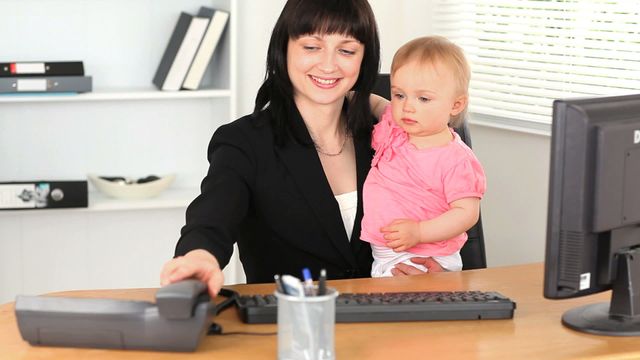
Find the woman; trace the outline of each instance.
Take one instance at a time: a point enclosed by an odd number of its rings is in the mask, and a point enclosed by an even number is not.
[[[208,284],[211,295],[215,295],[223,284],[221,268],[229,262],[234,242],[238,242],[241,260],[249,283],[273,281],[273,274],[298,274],[304,266],[316,274],[325,267],[329,278],[369,277],[372,259],[370,247],[359,239],[362,210],[361,190],[372,159],[370,139],[373,120],[369,104],[369,96],[379,69],[379,41],[375,19],[367,0],[288,0],[273,30],[268,50],[266,78],[257,95],[254,113],[219,128],[212,138],[208,152],[210,169],[201,186],[202,192],[187,209],[187,220],[176,248],[176,257],[166,264],[161,275],[162,285],[190,277],[197,277]],[[349,91],[354,91],[347,101],[346,96]]]

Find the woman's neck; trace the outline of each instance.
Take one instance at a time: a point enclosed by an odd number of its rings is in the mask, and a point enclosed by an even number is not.
[[[343,102],[335,103],[324,105],[316,104],[312,104],[300,99],[296,99],[295,102],[308,130],[315,141],[323,143],[332,143],[336,140],[342,139],[345,134],[341,122],[342,108]]]

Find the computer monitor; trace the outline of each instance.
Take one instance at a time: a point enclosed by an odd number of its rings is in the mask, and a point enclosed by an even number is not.
[[[567,100],[556,100],[553,105],[553,112],[547,234],[544,285],[544,297],[552,299],[561,299],[588,295],[612,289],[612,302],[588,305],[566,311],[561,322],[569,328],[594,334],[628,336],[640,336],[640,95],[635,95]]]

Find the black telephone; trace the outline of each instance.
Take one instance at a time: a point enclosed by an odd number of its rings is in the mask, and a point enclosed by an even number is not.
[[[155,303],[143,301],[35,296],[18,296],[16,300],[15,311],[21,337],[32,345],[126,349],[140,349],[170,351],[195,351],[201,338],[205,335],[216,313],[216,306],[210,301],[205,284],[197,280],[190,279],[164,286],[157,291]],[[234,296],[224,302],[224,306],[235,300]]]

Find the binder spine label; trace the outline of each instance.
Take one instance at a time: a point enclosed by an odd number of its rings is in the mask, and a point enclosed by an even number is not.
[[[12,73],[17,75],[22,74],[45,74],[45,63],[16,63],[11,65],[11,69]]]
[[[17,91],[20,92],[25,91],[23,92],[38,91],[47,91],[47,83],[46,79],[17,79]]]
[[[36,188],[35,184],[0,184],[0,209],[36,208]],[[43,198],[46,200],[46,193]]]

